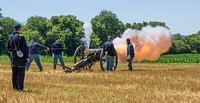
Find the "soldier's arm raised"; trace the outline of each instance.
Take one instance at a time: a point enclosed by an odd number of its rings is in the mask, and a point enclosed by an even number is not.
[[[48,47],[41,44],[37,43],[38,46],[44,48],[48,50],[49,48]]]

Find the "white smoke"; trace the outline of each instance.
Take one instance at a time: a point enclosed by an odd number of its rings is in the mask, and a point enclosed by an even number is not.
[[[117,51],[119,58],[119,62],[125,62],[126,60],[126,49],[127,51],[126,39],[130,37],[131,41],[135,48],[135,56],[134,61],[141,61],[146,59],[147,60],[157,60],[160,56],[163,53],[167,52],[171,46],[172,44],[172,37],[170,31],[165,27],[158,26],[156,27],[147,26],[147,27],[142,28],[142,30],[137,30],[127,29],[121,36],[121,38],[118,37],[113,40],[114,45]]]
[[[85,41],[86,45],[85,43],[86,48],[88,48],[89,50],[90,45],[91,37],[93,30],[92,31],[92,26],[90,22],[86,22],[86,24],[85,22],[83,26],[84,38],[82,38],[82,41]]]

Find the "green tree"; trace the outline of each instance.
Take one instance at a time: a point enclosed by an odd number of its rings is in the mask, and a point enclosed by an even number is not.
[[[76,16],[70,15],[66,16],[60,15],[62,16],[52,16],[49,22],[50,31],[47,34],[47,40],[46,44],[48,45],[53,43],[56,36],[60,37],[62,42],[64,43],[66,48],[67,48],[67,55],[73,55],[73,54],[75,50],[81,43],[81,39],[83,36],[82,30],[83,22],[82,22],[75,17]]]
[[[142,23],[133,23],[132,28],[133,29],[141,30],[142,28],[148,26],[148,25],[154,27],[159,26],[163,26],[168,28],[164,22],[160,22],[154,21],[147,22],[143,21]]]
[[[0,34],[1,32],[2,27],[2,23],[3,17],[1,11],[2,9],[0,7]]]
[[[24,28],[24,31],[27,31],[25,30],[30,31],[38,31],[40,36],[42,36],[44,38],[48,37],[46,35],[49,30],[48,25],[48,19],[44,17],[38,16],[33,16],[29,18],[28,18],[27,22]]]
[[[131,23],[126,23],[125,25],[125,29],[132,28],[132,27]]]
[[[33,16],[29,18],[28,17],[27,24],[26,22],[25,26],[22,27],[23,31],[24,32],[22,32],[25,36],[28,44],[30,41],[30,39],[33,39],[34,41],[39,43],[45,45],[46,40],[44,39],[48,37],[46,35],[49,29],[48,26],[48,19],[44,17],[38,16]],[[48,54],[45,50],[46,49],[42,49],[40,50],[39,50],[41,54],[45,55]]]
[[[151,21],[147,24],[153,27],[159,26],[163,26],[168,28],[164,22]]]
[[[107,36],[112,36],[114,38],[119,36],[123,33],[124,29],[124,26],[122,22],[117,18],[116,14],[115,14],[110,11],[104,10],[100,12],[100,14],[94,17],[91,22],[93,27],[93,30],[94,34],[95,34],[99,37],[102,42],[102,43],[106,41],[107,41]]]
[[[3,30],[2,25],[3,27],[2,23],[3,25],[2,21],[3,23],[3,17],[1,11],[2,9],[0,7],[0,46],[2,44],[3,40],[3,35],[2,31],[3,33],[2,28]],[[2,54],[2,52],[4,51],[0,50],[0,54]]]
[[[2,25],[1,23],[0,37],[0,43],[1,47],[0,52],[0,56],[2,54],[6,54],[7,53],[7,49],[6,48],[7,44],[8,36],[13,33],[13,27],[16,22],[14,19],[7,17],[2,17],[2,22],[1,20]]]
[[[181,40],[185,39],[181,36],[182,35],[178,33],[173,35],[173,40]]]
[[[195,53],[200,53],[200,34],[198,31],[198,33],[190,35],[185,38],[186,40],[185,41],[190,45],[191,49],[192,52]]]
[[[191,48],[189,44],[186,43],[182,40],[174,40],[172,44],[172,46],[169,51],[169,53],[176,54],[186,53],[190,53],[191,52]]]
[[[173,37],[172,46],[169,51],[168,53],[176,54],[185,53],[191,53],[191,47],[187,41],[185,37],[178,33],[176,34],[174,34]]]
[[[102,43],[100,39],[97,35],[93,33],[91,37],[90,48],[100,48],[101,47],[101,43]]]
[[[135,29],[140,30],[144,27],[148,25],[144,25],[141,23],[135,23],[132,25],[132,29]]]

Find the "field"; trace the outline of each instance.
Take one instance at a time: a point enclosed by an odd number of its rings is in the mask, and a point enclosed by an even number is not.
[[[68,74],[64,73],[59,66],[56,71],[52,69],[52,63],[43,63],[44,71],[40,73],[34,62],[31,66],[30,70],[26,72],[25,87],[25,91],[19,92],[12,90],[11,83],[11,70],[9,66],[9,62],[0,62],[0,103],[42,103],[46,102],[49,103],[90,103],[118,103],[145,102],[143,103],[152,102],[150,103],[163,102],[167,103],[174,102],[185,102],[196,103],[200,101],[200,64],[177,64],[149,63],[134,63],[134,71],[132,72],[127,71],[127,67],[126,64],[119,64],[117,70],[113,72],[104,72],[100,70],[98,63],[93,67],[93,71],[83,71],[79,73],[74,73]],[[69,62],[65,65],[72,66],[73,64]]]
[[[142,61],[142,63],[200,63],[200,54],[166,54],[168,55],[163,55],[160,57],[161,58],[155,61],[151,61],[147,60]],[[52,62],[52,57],[48,56],[41,56],[41,61],[44,62]],[[0,62],[10,61],[8,57],[9,56],[3,55],[1,56],[0,57]],[[73,57],[69,57],[65,56],[64,57],[65,62],[73,62]]]

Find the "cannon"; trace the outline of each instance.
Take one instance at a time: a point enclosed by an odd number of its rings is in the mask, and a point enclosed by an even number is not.
[[[80,71],[84,69],[86,70],[90,70],[93,65],[98,61],[100,62],[100,67],[102,71],[105,71],[106,69],[106,64],[105,57],[103,51],[103,49],[102,48],[98,49],[85,49],[87,48],[83,45],[81,45],[75,50],[74,55],[74,61],[75,65],[74,66],[70,68],[69,67],[65,67],[68,68],[64,71],[67,72]],[[118,58],[116,50],[115,49],[116,55],[114,58],[114,61],[113,70],[116,70],[118,62]]]

